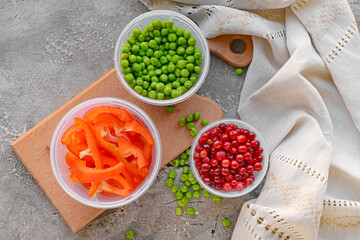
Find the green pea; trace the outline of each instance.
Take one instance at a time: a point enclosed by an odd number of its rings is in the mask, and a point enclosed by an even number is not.
[[[158,92],[157,95],[157,99],[160,100],[164,100],[165,98],[165,94],[162,92]]]
[[[173,179],[176,178],[177,174],[175,170],[174,172],[173,170],[169,172],[169,177]]]
[[[131,73],[131,68],[129,67],[125,67],[127,68],[123,68],[122,71],[125,75],[129,73]]]
[[[179,47],[178,49],[177,47],[176,53],[179,55],[184,55],[185,53],[185,49],[183,47]]]
[[[201,59],[202,55],[201,52],[195,52],[194,54],[194,58],[197,59]]]
[[[190,63],[194,63],[195,61],[195,60],[194,56],[187,56],[186,60]]]
[[[141,93],[142,96],[147,97],[148,93],[148,91],[144,89],[143,89]]]
[[[193,86],[191,85],[193,85],[191,81],[185,81],[184,86],[185,87],[189,89]]]
[[[185,159],[183,160],[187,159],[187,155],[184,151],[182,154],[181,152],[180,159]]]
[[[161,29],[161,36],[165,36],[168,35],[168,29],[164,28],[166,29]]]
[[[217,202],[215,203],[220,203],[222,201],[222,197],[221,197],[214,195],[213,197],[213,201]]]
[[[185,126],[186,122],[186,119],[184,118],[180,118],[179,123],[180,126]]]
[[[150,85],[151,84],[147,81],[143,81],[143,84],[142,85],[144,89],[148,89]]]
[[[131,63],[135,63],[136,61],[136,56],[134,55],[130,55],[129,58],[129,62]]]
[[[123,47],[122,49],[122,53],[129,53],[129,48],[127,47]]]
[[[187,203],[187,201],[186,200],[182,200],[186,197],[182,198],[181,200],[178,200],[178,204],[180,207],[184,207]]]
[[[192,122],[190,122],[187,124],[187,128],[190,129],[195,128],[195,124]]]
[[[187,114],[186,118],[187,122],[192,122],[194,119],[192,114]]]
[[[193,115],[194,120],[199,120],[201,116],[199,112],[195,112]]]
[[[163,73],[160,77],[160,81],[165,82],[169,81],[168,80],[168,76],[164,74]]]
[[[166,22],[166,26],[167,28],[171,28],[173,25],[173,21],[171,20],[167,20]]]
[[[181,174],[180,179],[180,180],[184,182],[184,180],[185,182],[188,178],[187,174],[183,174],[185,173]],[[181,161],[181,160],[180,159],[180,161]]]
[[[172,88],[170,87],[165,87],[164,92],[165,96],[170,96],[172,92]]]
[[[140,64],[136,63],[134,63],[133,66],[134,71],[136,72],[140,72],[141,71],[141,67]]]
[[[167,106],[166,109],[167,112],[172,113],[174,112],[174,106]]]
[[[194,65],[192,63],[188,63],[187,65],[186,63],[186,70],[189,72],[193,72],[194,68]]]
[[[137,45],[133,45],[132,48],[132,52],[137,53],[140,51],[140,47]]]
[[[180,165],[183,166],[185,165],[185,160],[183,159],[180,160]]]
[[[192,198],[193,195],[191,191],[187,191],[185,195],[188,199]]]
[[[178,28],[177,28],[175,32],[177,36],[182,36],[184,31],[182,30],[184,29]]]
[[[154,91],[152,90],[148,92],[148,97],[152,99],[156,99],[157,97],[157,93]]]
[[[171,42],[169,45],[169,49],[172,50],[176,50],[177,48],[177,44],[175,42]]]
[[[199,66],[195,66],[194,69],[195,74],[196,73],[200,73],[201,72],[201,68]]]
[[[226,227],[230,227],[231,223],[232,222],[228,219],[224,219],[222,222],[223,226]]]
[[[146,52],[146,56],[151,57],[153,54],[153,50],[149,48]]]
[[[201,123],[202,123],[202,125],[206,126],[207,124],[208,126],[209,122],[207,119],[203,119]]]
[[[190,73],[189,72],[187,69],[182,69],[181,72],[181,76],[186,77],[188,77]]]
[[[156,68],[152,65],[148,65],[147,68],[148,71],[154,71],[155,69]],[[149,60],[150,60],[150,59],[149,58]]]
[[[192,185],[199,183],[195,180],[197,179],[193,179],[192,181],[189,180]]]
[[[179,160],[178,159],[174,159],[172,162],[172,166],[177,167],[179,166]]]
[[[131,73],[129,73],[125,75],[125,80],[128,82],[134,80],[134,75]]]
[[[200,185],[198,184],[194,184],[193,186],[192,184],[192,188],[195,192],[196,191],[200,189]]]
[[[171,42],[175,42],[177,39],[177,38],[176,34],[172,33],[171,32],[168,36],[168,40]]]
[[[177,191],[179,192],[176,192],[175,196],[176,200],[177,198],[178,200],[183,198],[183,193],[181,191]]]
[[[173,64],[178,64],[178,63],[180,60],[180,56],[176,55],[172,56],[172,59],[171,60]]]
[[[187,30],[185,30],[183,34],[183,35],[185,39],[189,39],[191,36],[191,32]]]
[[[161,82],[157,83],[156,88],[156,89],[158,92],[162,92],[163,91],[165,86],[164,83]]]
[[[235,73],[238,75],[242,75],[244,71],[244,69],[240,67],[235,69]]]
[[[171,73],[175,71],[175,65],[173,63],[169,63],[168,68],[167,66],[168,72],[170,72]]]
[[[185,185],[189,187],[191,184],[191,182],[187,180],[184,182]]]
[[[161,35],[160,31],[158,30],[154,30],[153,33],[155,37],[160,37]]]
[[[127,238],[129,239],[133,239],[135,235],[135,232],[134,231],[130,229],[131,230],[127,230],[126,235]]]
[[[130,45],[134,45],[135,43],[135,39],[131,37],[130,36],[127,40],[127,41]]]
[[[202,59],[197,59],[195,62],[196,65],[200,66],[202,63]],[[200,68],[200,70],[201,70],[201,69]]]
[[[142,85],[143,83],[143,79],[140,77],[139,76],[136,80],[136,84],[138,85]]]
[[[183,173],[186,174],[188,173],[189,169],[189,167],[188,166],[184,166],[183,169]]]
[[[149,33],[150,32],[154,31],[154,26],[152,22],[149,22],[147,26],[148,28]]]
[[[178,186],[174,184],[175,185],[171,186],[171,192],[175,193],[178,192],[179,187]]]
[[[139,94],[141,94],[143,89],[142,86],[138,86],[138,85],[134,87],[134,90]]]
[[[126,53],[122,53],[120,56],[121,61],[122,60],[127,59],[129,55]]]
[[[145,40],[145,39],[144,35],[139,35],[137,39],[139,42],[144,42]]]
[[[178,216],[182,215],[182,211],[181,207],[177,207],[176,210],[176,215]]]
[[[160,63],[163,64],[169,63],[168,62],[168,61],[166,57],[165,56],[161,56],[160,59]],[[167,68],[167,66],[162,66],[165,67]]]
[[[189,148],[186,150],[186,154],[189,156],[191,152],[191,148]]]
[[[196,214],[195,213],[195,208],[193,207],[188,207],[187,210],[187,214],[192,215]]]
[[[181,69],[184,69],[186,66],[186,61],[184,60],[179,60],[177,63],[177,67]],[[194,69],[195,71],[195,68]]]
[[[191,46],[195,46],[196,44],[196,39],[192,37],[191,36],[188,40],[188,44]]]
[[[194,199],[195,198],[199,198],[201,196],[200,191],[194,191],[193,194]]]
[[[190,80],[192,84],[195,84],[197,82],[197,78],[195,77],[190,77]]]
[[[173,185],[173,179],[169,178],[166,180],[166,185],[170,187]]]
[[[181,75],[181,70],[177,68],[176,68],[174,73],[176,77],[180,77]]]
[[[161,27],[161,21],[157,19],[153,21],[153,25],[155,29],[160,29]]]
[[[121,62],[121,66],[125,68],[129,66],[129,61],[127,60],[122,60]]]
[[[198,132],[195,128],[191,128],[193,129],[190,129],[190,135],[195,137],[198,133]]]
[[[177,90],[173,90],[171,96],[172,98],[176,98],[180,96],[182,94]]]
[[[203,189],[202,192],[203,196],[208,197],[210,196],[210,194],[207,190]]]

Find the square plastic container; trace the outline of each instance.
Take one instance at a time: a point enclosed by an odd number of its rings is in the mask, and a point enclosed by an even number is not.
[[[190,160],[190,165],[196,179],[199,183],[203,187],[212,194],[218,196],[225,198],[233,198],[240,197],[249,193],[255,189],[261,182],[265,176],[268,168],[268,150],[264,140],[258,131],[253,127],[247,123],[237,119],[221,119],[216,121],[215,121],[203,128],[197,135],[193,142],[191,147]],[[197,145],[199,139],[204,132],[222,123],[229,124],[233,124],[241,128],[248,129],[256,134],[256,138],[260,143],[260,144],[263,149],[263,159],[262,163],[263,167],[261,171],[254,171],[255,180],[252,185],[248,186],[241,191],[236,191],[238,190],[233,189],[227,192],[222,190],[220,191],[217,190],[204,183],[195,165],[195,160],[194,162],[193,156],[195,152],[195,148]]]
[[[155,11],[150,11],[139,16],[134,19],[124,28],[119,37],[116,44],[115,49],[114,61],[117,74],[122,84],[129,93],[140,100],[149,104],[163,106],[173,105],[182,102],[197,92],[197,91],[204,82],[208,73],[210,62],[210,54],[208,45],[206,39],[197,25],[192,20],[185,16],[174,11],[162,10]],[[120,57],[122,53],[122,48],[126,42],[127,38],[131,36],[134,29],[138,28],[142,31],[146,25],[157,19],[162,20],[171,20],[179,27],[185,30],[189,30],[191,34],[197,41],[196,46],[202,52],[202,58],[201,71],[198,77],[196,84],[189,89],[186,93],[176,98],[165,100],[160,100],[148,98],[136,93],[134,89],[129,86],[125,79],[122,69]]]
[[[130,203],[138,198],[148,190],[156,178],[159,171],[162,159],[162,147],[159,133],[155,125],[149,116],[145,112],[135,105],[127,101],[115,98],[98,98],[86,101],[76,106],[72,109],[61,119],[54,132],[51,143],[50,150],[50,159],[53,172],[58,182],[65,192],[74,199],[88,206],[103,209],[107,209],[120,207]],[[111,106],[124,108],[136,118],[137,118],[144,127],[149,131],[153,138],[155,143],[152,150],[152,162],[147,176],[139,186],[126,197],[118,196],[104,196],[100,193],[95,197],[90,198],[88,195],[88,190],[79,183],[71,182],[69,168],[65,161],[65,156],[68,150],[61,142],[61,139],[64,133],[74,122],[75,117],[81,118],[89,109],[101,106]]]

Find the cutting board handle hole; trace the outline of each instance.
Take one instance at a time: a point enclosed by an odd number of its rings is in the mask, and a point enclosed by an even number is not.
[[[240,54],[244,52],[245,50],[246,45],[245,44],[243,40],[239,39],[234,39],[230,44],[230,48],[232,52],[236,54]]]

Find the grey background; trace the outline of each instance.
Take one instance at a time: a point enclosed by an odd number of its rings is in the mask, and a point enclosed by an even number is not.
[[[193,216],[184,214],[180,218],[174,214],[177,204],[173,195],[165,185],[167,174],[172,167],[166,167],[160,171],[159,177],[151,188],[142,198],[130,205],[119,209],[106,211],[74,235],[62,218],[19,159],[11,149],[9,144],[108,71],[113,68],[113,51],[115,42],[124,26],[135,17],[149,10],[139,2],[132,0],[99,0],[95,1],[47,0],[37,0],[19,1],[1,0],[0,5],[0,239],[125,239],[126,229],[135,229],[136,239],[230,239],[232,231],[243,201],[255,197],[258,191],[249,196],[237,199],[225,199],[218,205],[209,198],[202,197],[191,201],[189,205],[196,208],[197,214]],[[206,82],[198,93],[216,100],[222,107],[225,117],[238,117],[236,112],[244,77],[235,75],[234,69],[213,55],[211,61],[211,68]],[[358,23],[360,19],[360,0],[351,0],[350,3]],[[233,223],[230,228],[224,228],[221,221],[228,217]]]

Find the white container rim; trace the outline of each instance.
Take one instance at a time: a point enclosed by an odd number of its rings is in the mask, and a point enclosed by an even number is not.
[[[128,23],[122,31],[117,41],[115,48],[114,58],[114,62],[118,78],[127,91],[132,95],[138,99],[149,104],[161,106],[165,106],[174,105],[179,103],[185,100],[197,92],[204,82],[207,76],[209,70],[210,62],[210,53],[207,41],[205,37],[198,26],[189,18],[179,13],[173,11],[167,10],[155,10],[140,15]],[[143,96],[135,92],[122,77],[120,65],[120,51],[121,45],[127,33],[132,26],[148,16],[164,15],[171,17],[176,17],[180,19],[191,27],[199,36],[200,43],[204,48],[203,56],[205,60],[204,63],[204,67],[201,72],[202,72],[198,79],[196,84],[190,88],[187,92],[179,97],[171,99],[166,100],[162,100],[152,99]]]
[[[101,209],[108,209],[117,208],[128,204],[134,201],[143,195],[151,186],[155,180],[159,172],[162,160],[162,148],[160,135],[152,119],[140,108],[134,104],[125,100],[111,97],[103,97],[101,98],[96,98],[85,101],[77,105],[67,112],[59,122],[53,134],[50,147],[50,159],[52,170],[56,179],[64,191],[75,200],[90,207]],[[135,196],[131,195],[131,194],[127,197],[118,201],[110,202],[96,202],[88,200],[89,199],[80,198],[77,193],[70,188],[64,181],[58,172],[55,153],[56,153],[55,147],[56,143],[61,137],[59,134],[65,123],[78,111],[85,107],[95,104],[100,104],[98,103],[111,104],[109,103],[120,104],[124,108],[133,110],[135,112],[140,116],[142,120],[148,124],[152,136],[153,136],[156,148],[156,158],[153,171],[143,186],[135,192]]]
[[[194,175],[196,179],[200,184],[205,189],[212,194],[218,196],[225,198],[235,198],[243,196],[251,192],[261,183],[267,172],[268,166],[268,159],[269,159],[267,146],[262,136],[254,127],[247,123],[238,119],[228,118],[224,118],[226,119],[221,119],[213,122],[208,125],[201,130],[197,135],[194,140],[191,147],[190,165]],[[195,152],[195,148],[202,133],[222,123],[229,124],[234,124],[241,128],[245,128],[255,133],[257,138],[261,144],[261,147],[264,149],[263,154],[263,160],[262,164],[263,166],[262,170],[258,172],[259,174],[255,179],[253,184],[243,189],[242,191],[232,190],[228,192],[223,191],[219,191],[215,189],[204,183],[197,170],[193,156]]]

